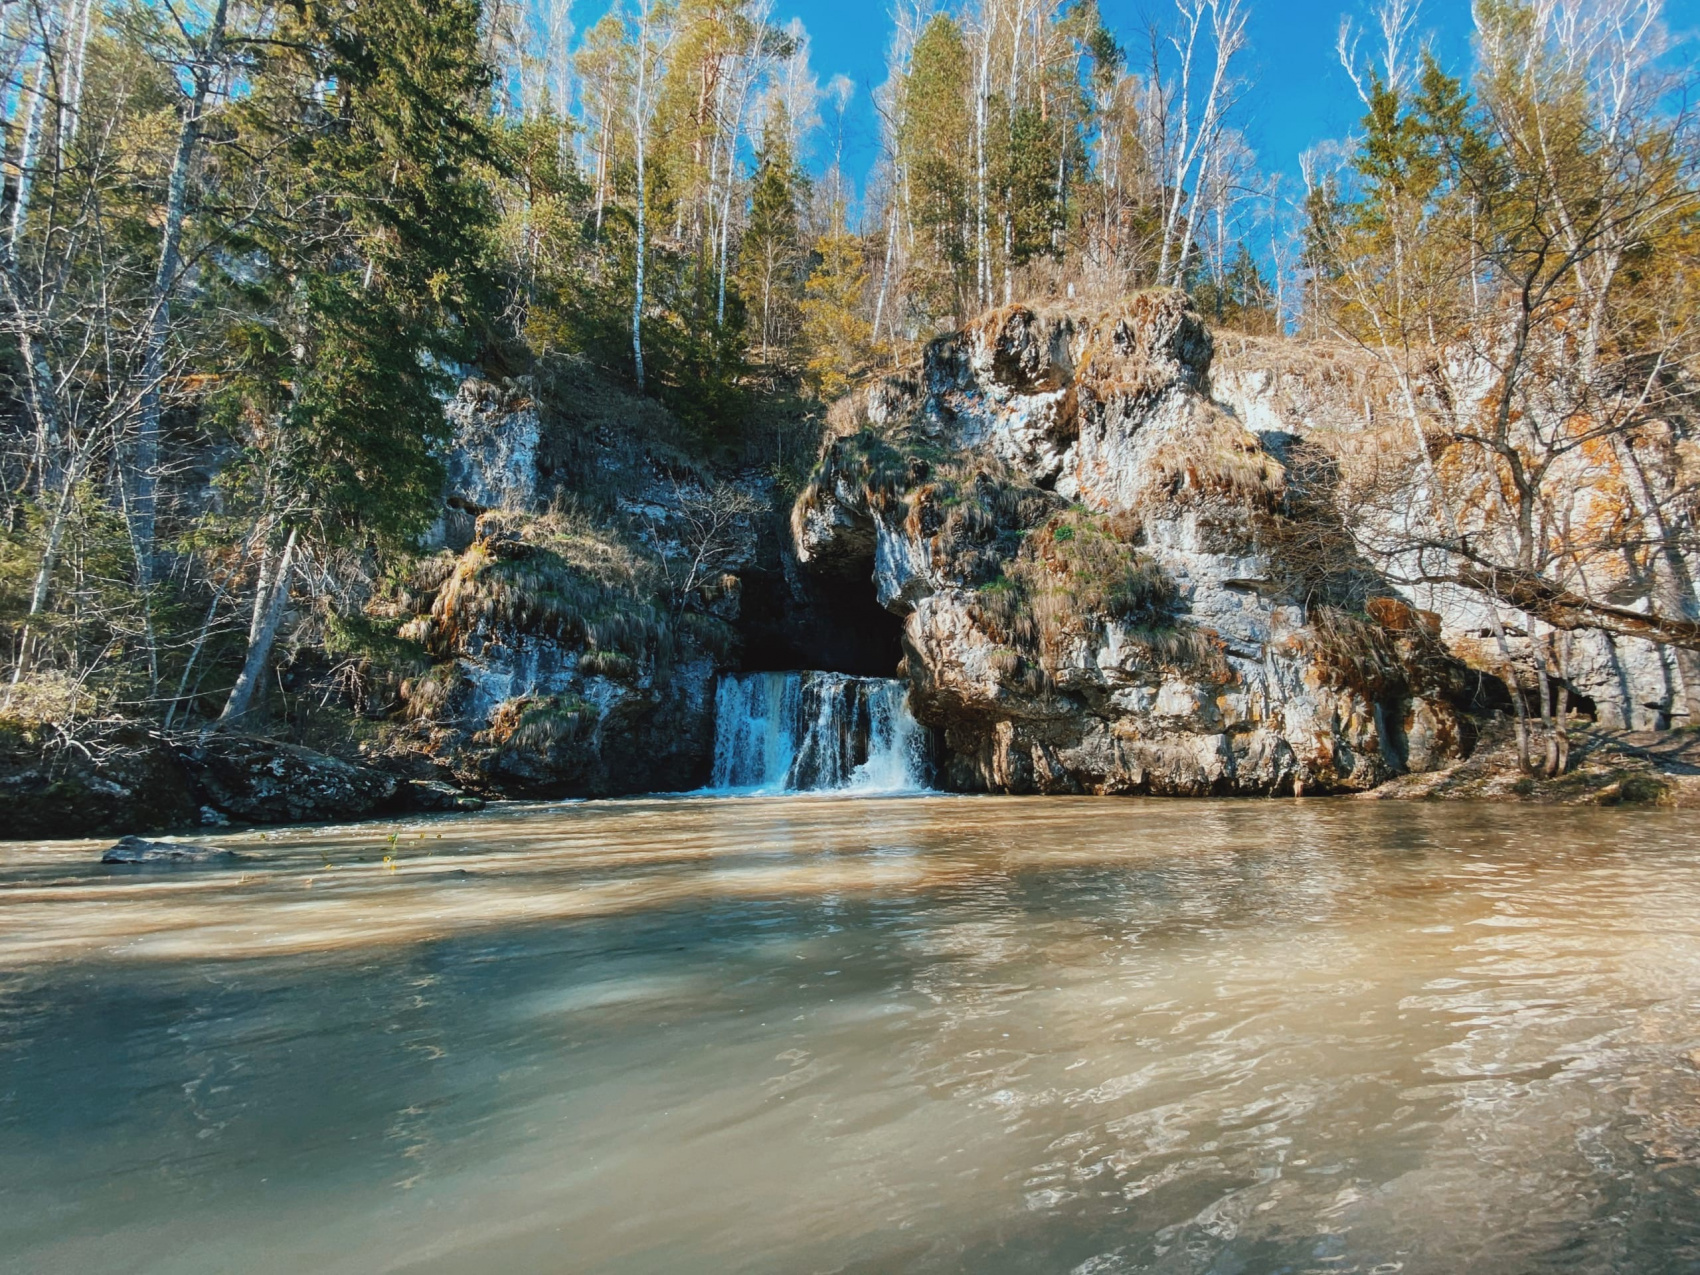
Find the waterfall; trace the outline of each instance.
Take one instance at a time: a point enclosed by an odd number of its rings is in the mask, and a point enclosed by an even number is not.
[[[927,787],[930,767],[928,734],[909,712],[905,682],[821,672],[724,674],[717,691],[715,755],[712,788],[722,791],[766,792],[840,790],[875,792],[917,791]]]

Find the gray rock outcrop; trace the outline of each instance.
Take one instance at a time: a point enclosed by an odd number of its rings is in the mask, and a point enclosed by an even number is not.
[[[1080,317],[1009,306],[930,346],[920,367],[860,392],[792,513],[795,552],[811,570],[867,581],[885,607],[903,617],[906,665],[918,717],[944,733],[947,779],[960,789],[1202,795],[1366,790],[1397,774],[1440,766],[1469,749],[1468,672],[1441,643],[1435,618],[1414,610],[1354,555],[1330,503],[1326,466],[1307,463],[1301,439],[1256,437],[1208,395],[1213,338],[1181,293],[1148,293],[1110,314]]]
[[[0,728],[0,809],[5,812],[5,838],[66,838],[161,830],[195,823],[198,800],[167,742],[139,727],[131,725],[75,742],[31,737],[14,728]]]
[[[667,606],[652,564],[626,544],[553,515],[493,512],[478,517],[471,546],[457,558],[436,560],[436,574],[422,579],[416,599],[420,612],[402,631],[430,651],[434,671],[403,687],[420,748],[451,768],[461,785],[490,793],[532,797],[602,796],[686,787],[705,778],[712,750],[715,643],[731,641],[731,629],[701,601],[698,609],[681,616]]]
[[[454,433],[446,456],[447,502],[464,509],[525,508],[535,501],[537,485],[537,460],[541,429],[537,408],[526,393],[524,384],[499,386],[475,377],[463,381],[445,409],[445,415]]]
[[[213,735],[179,750],[179,759],[211,806],[236,819],[256,823],[319,822],[361,818],[396,805],[400,781],[393,774],[269,739]]]
[[[1387,366],[1367,351],[1345,345],[1226,335],[1211,372],[1211,395],[1261,438],[1304,437],[1345,465],[1369,473],[1406,466],[1395,486],[1421,491],[1424,476],[1408,470],[1419,429],[1430,433],[1429,447],[1449,433],[1446,421],[1479,419],[1495,377],[1458,350],[1443,350],[1413,381],[1410,401]],[[1700,656],[1644,639],[1582,628],[1570,634],[1567,668],[1570,689],[1603,728],[1649,730],[1693,725],[1700,700]],[[1408,586],[1409,601],[1439,617],[1443,641],[1468,663],[1504,679],[1514,675],[1531,699],[1537,692],[1534,654],[1514,616],[1506,642],[1514,665],[1509,674],[1490,611],[1479,594],[1451,584],[1422,582]],[[1398,548],[1422,541],[1412,517],[1426,505],[1422,499],[1358,500],[1350,489],[1341,491],[1342,510],[1356,525],[1360,542],[1389,547],[1388,569],[1419,582],[1425,573]],[[1614,604],[1694,618],[1694,599],[1656,598],[1658,572],[1636,568],[1627,552],[1614,564],[1591,563],[1594,589],[1608,587]],[[1643,463],[1655,470],[1681,469],[1682,457],[1662,453],[1656,429],[1649,428]],[[1622,507],[1590,507],[1586,496],[1572,514],[1580,520],[1617,518]],[[1700,559],[1690,551],[1686,575],[1700,575]],[[1689,441],[1686,461],[1691,473],[1697,457]]]

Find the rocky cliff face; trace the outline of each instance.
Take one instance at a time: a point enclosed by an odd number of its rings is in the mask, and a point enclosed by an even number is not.
[[[400,635],[425,647],[434,665],[402,688],[418,748],[450,765],[459,783],[473,790],[532,797],[599,796],[690,787],[706,780],[712,754],[713,679],[736,641],[723,615],[735,615],[735,577],[715,576],[674,607],[660,560],[592,523],[555,512],[489,511],[477,517],[471,545],[458,555],[449,551],[423,564],[398,602],[411,614]]]
[[[556,367],[547,385],[525,378],[497,381],[469,373],[444,409],[452,429],[443,506],[431,555],[373,600],[368,613],[426,658],[399,688],[404,729],[387,735],[391,760],[425,760],[468,790],[489,795],[548,798],[604,796],[691,788],[707,781],[712,762],[715,676],[739,661],[745,578],[759,576],[761,523],[775,499],[760,477],[717,474],[683,445],[679,423],[661,407],[586,367]]]
[[[1251,337],[1224,336],[1211,370],[1211,394],[1261,437],[1301,436],[1327,453],[1345,476],[1336,497],[1364,543],[1394,546],[1412,543],[1412,517],[1423,501],[1377,499],[1374,487],[1392,477],[1396,491],[1421,490],[1426,480],[1412,465],[1416,450],[1410,408],[1393,376],[1371,354],[1346,346]],[[1583,629],[1569,636],[1569,687],[1603,728],[1648,730],[1693,724],[1700,709],[1700,657],[1645,640]],[[1479,595],[1454,586],[1423,583],[1410,588],[1410,601],[1439,617],[1446,645],[1470,664],[1508,681],[1514,677],[1532,699],[1537,687],[1533,652],[1515,617],[1508,617],[1510,668],[1495,634],[1492,616]],[[1447,419],[1476,419],[1496,382],[1464,354],[1445,352],[1413,385],[1418,413],[1431,422],[1431,436],[1445,437]],[[1626,554],[1620,561],[1588,564],[1595,589],[1607,584],[1618,605],[1692,615],[1693,597],[1658,597],[1658,572],[1639,570]],[[1609,521],[1623,517],[1623,505],[1610,495],[1609,463],[1589,475],[1600,488],[1579,498],[1571,516]],[[1700,461],[1691,441],[1659,440],[1650,429],[1647,464],[1694,472]],[[1394,553],[1387,568],[1409,578],[1421,578],[1416,564]],[[1700,561],[1690,556],[1686,574],[1700,573]]]
[[[1357,791],[1453,760],[1469,747],[1469,673],[1442,645],[1437,618],[1414,610],[1353,556],[1332,507],[1329,465],[1284,431],[1254,434],[1209,394],[1213,338],[1180,293],[1150,293],[1107,315],[1079,316],[1008,307],[929,347],[919,368],[868,387],[838,413],[845,422],[792,513],[795,553],[813,571],[869,588],[904,621],[906,665],[919,717],[944,732],[949,781],[965,790],[1198,794]]]

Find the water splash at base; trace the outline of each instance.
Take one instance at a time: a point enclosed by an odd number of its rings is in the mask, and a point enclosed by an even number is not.
[[[723,675],[717,692],[715,753],[712,789],[730,792],[832,791],[915,792],[928,790],[931,773],[929,733],[909,713],[905,682],[822,672],[774,672]]]

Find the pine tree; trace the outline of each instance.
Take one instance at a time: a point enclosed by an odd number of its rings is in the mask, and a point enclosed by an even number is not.
[[[263,671],[290,591],[292,563],[306,545],[405,545],[433,520],[443,473],[436,452],[447,430],[439,396],[449,387],[443,368],[482,327],[494,210],[478,169],[499,160],[485,114],[490,74],[478,57],[477,0],[371,0],[356,10],[309,8],[260,76],[243,120],[255,137],[272,136],[280,146],[268,178],[276,194],[250,242],[270,267],[247,291],[262,308],[230,331],[230,362],[220,406],[248,447],[260,514],[283,545],[256,589],[250,649],[220,721],[241,718]],[[331,103],[320,101],[319,85],[337,86]]]
[[[805,258],[799,227],[799,206],[806,199],[809,181],[791,153],[789,123],[782,106],[776,108],[767,121],[752,183],[749,217],[740,252],[740,281],[749,302],[759,314],[761,357],[767,363],[778,348],[781,358],[793,332]]]
[[[904,200],[914,239],[913,287],[922,309],[930,316],[965,318],[972,310],[977,268],[971,224],[973,175],[967,141],[972,131],[970,54],[960,25],[941,14],[932,19],[917,41],[903,89],[904,110],[898,137],[901,170],[908,176],[907,188],[894,193]]]

